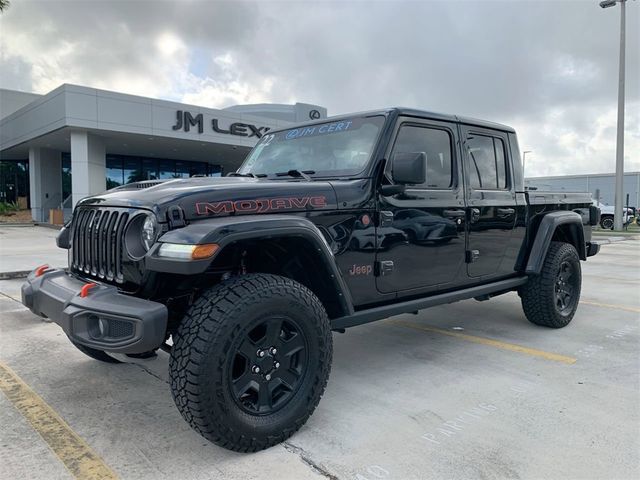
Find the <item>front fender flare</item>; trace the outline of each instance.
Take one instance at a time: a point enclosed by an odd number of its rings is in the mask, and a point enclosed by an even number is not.
[[[571,229],[572,243],[576,249],[580,259],[586,260],[586,248],[582,218],[578,213],[571,211],[556,211],[545,214],[540,222],[535,237],[531,246],[528,261],[525,270],[526,274],[539,274],[542,270],[545,258],[555,232],[561,225],[569,225]]]
[[[301,237],[310,242],[317,251],[330,274],[332,283],[340,300],[343,311],[353,313],[353,306],[350,293],[340,271],[337,266],[333,252],[319,229],[310,221],[304,217],[289,215],[244,215],[204,219],[193,223],[185,227],[165,233],[145,257],[145,267],[152,271],[190,275],[204,273],[216,256],[229,244],[242,240],[251,239],[265,239],[283,237]],[[213,257],[205,260],[183,260],[156,256],[161,243],[194,244],[218,244],[220,248]]]

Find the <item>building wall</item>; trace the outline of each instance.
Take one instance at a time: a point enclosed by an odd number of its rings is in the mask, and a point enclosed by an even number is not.
[[[41,97],[41,95],[18,91],[4,89],[0,89],[0,119],[5,117],[18,110],[28,104]]]
[[[81,131],[71,133],[71,161],[72,183],[72,203],[74,207],[81,199],[94,194],[99,193],[105,190],[106,168],[106,157],[105,146],[101,139],[95,135]]]
[[[540,190],[574,192],[590,192],[595,200],[598,190],[601,203],[610,205],[614,205],[615,201],[615,174],[596,174],[591,175],[562,176],[529,178],[525,179],[525,186],[530,187],[536,187]],[[625,174],[623,183],[624,189],[623,201],[626,202],[626,195],[629,194],[629,205],[633,207],[640,207],[640,172],[630,172]]]
[[[129,175],[128,168],[132,162],[139,166],[140,174],[161,177],[190,175],[192,169],[198,174],[212,175],[235,170],[247,153],[267,131],[286,127],[292,123],[327,117],[327,110],[321,106],[302,103],[292,105],[276,104],[243,105],[226,109],[214,109],[74,85],[65,84],[43,95],[0,89],[0,122],[1,198],[15,197],[15,180],[8,178],[16,161],[24,161],[28,156],[29,198],[34,221],[46,221],[49,209],[61,208],[66,209],[86,196],[104,192],[108,170],[122,181],[127,170],[127,182],[134,171]],[[123,157],[119,167],[114,167],[114,162],[107,162],[107,155]],[[70,202],[63,201],[70,193]]]
[[[316,120],[327,117],[327,109],[316,105],[303,103],[297,103],[293,105],[279,104],[264,104],[238,105],[225,108],[224,110],[228,111],[248,114],[267,118],[280,120],[295,123],[307,122],[311,120]]]
[[[256,116],[240,111],[213,109],[72,85],[65,84],[52,91],[0,120],[0,150],[8,149],[21,143],[65,127],[156,136],[167,138],[252,147],[255,143],[256,136],[252,136],[246,125],[274,128],[286,127],[291,122],[279,119],[268,119],[264,116]],[[201,129],[193,125],[179,127],[178,118],[187,111],[194,118],[201,118]],[[230,134],[229,129],[235,123],[245,125],[238,134]],[[218,128],[218,132],[212,127],[214,119]]]

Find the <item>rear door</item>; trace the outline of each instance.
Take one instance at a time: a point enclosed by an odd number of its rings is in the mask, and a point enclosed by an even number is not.
[[[462,125],[461,129],[464,140],[463,152],[466,181],[465,193],[467,202],[467,250],[466,254],[467,272],[470,277],[497,276],[512,272],[513,266],[503,261],[508,248],[515,224],[517,208],[515,190],[509,153],[507,133],[495,130]]]

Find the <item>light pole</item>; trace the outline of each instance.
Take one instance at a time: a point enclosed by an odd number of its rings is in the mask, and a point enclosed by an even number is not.
[[[619,74],[618,95],[617,137],[616,148],[616,168],[615,191],[614,226],[614,230],[622,230],[623,224],[623,200],[624,154],[624,109],[625,87],[625,22],[626,24],[625,12],[626,0],[605,0],[600,2],[600,6],[605,9],[616,5],[616,3],[620,3],[621,9],[620,36]]]
[[[523,180],[524,178],[525,164],[526,154],[531,153],[533,152],[531,151],[523,151],[522,158],[523,176]]]

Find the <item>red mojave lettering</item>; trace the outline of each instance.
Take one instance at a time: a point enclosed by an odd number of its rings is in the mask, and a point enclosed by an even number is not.
[[[274,211],[311,208],[323,208],[327,206],[326,200],[326,196],[312,196],[308,197],[283,197],[268,199],[245,200],[213,202],[203,202],[194,204],[198,215],[214,215],[236,213],[264,213]]]

